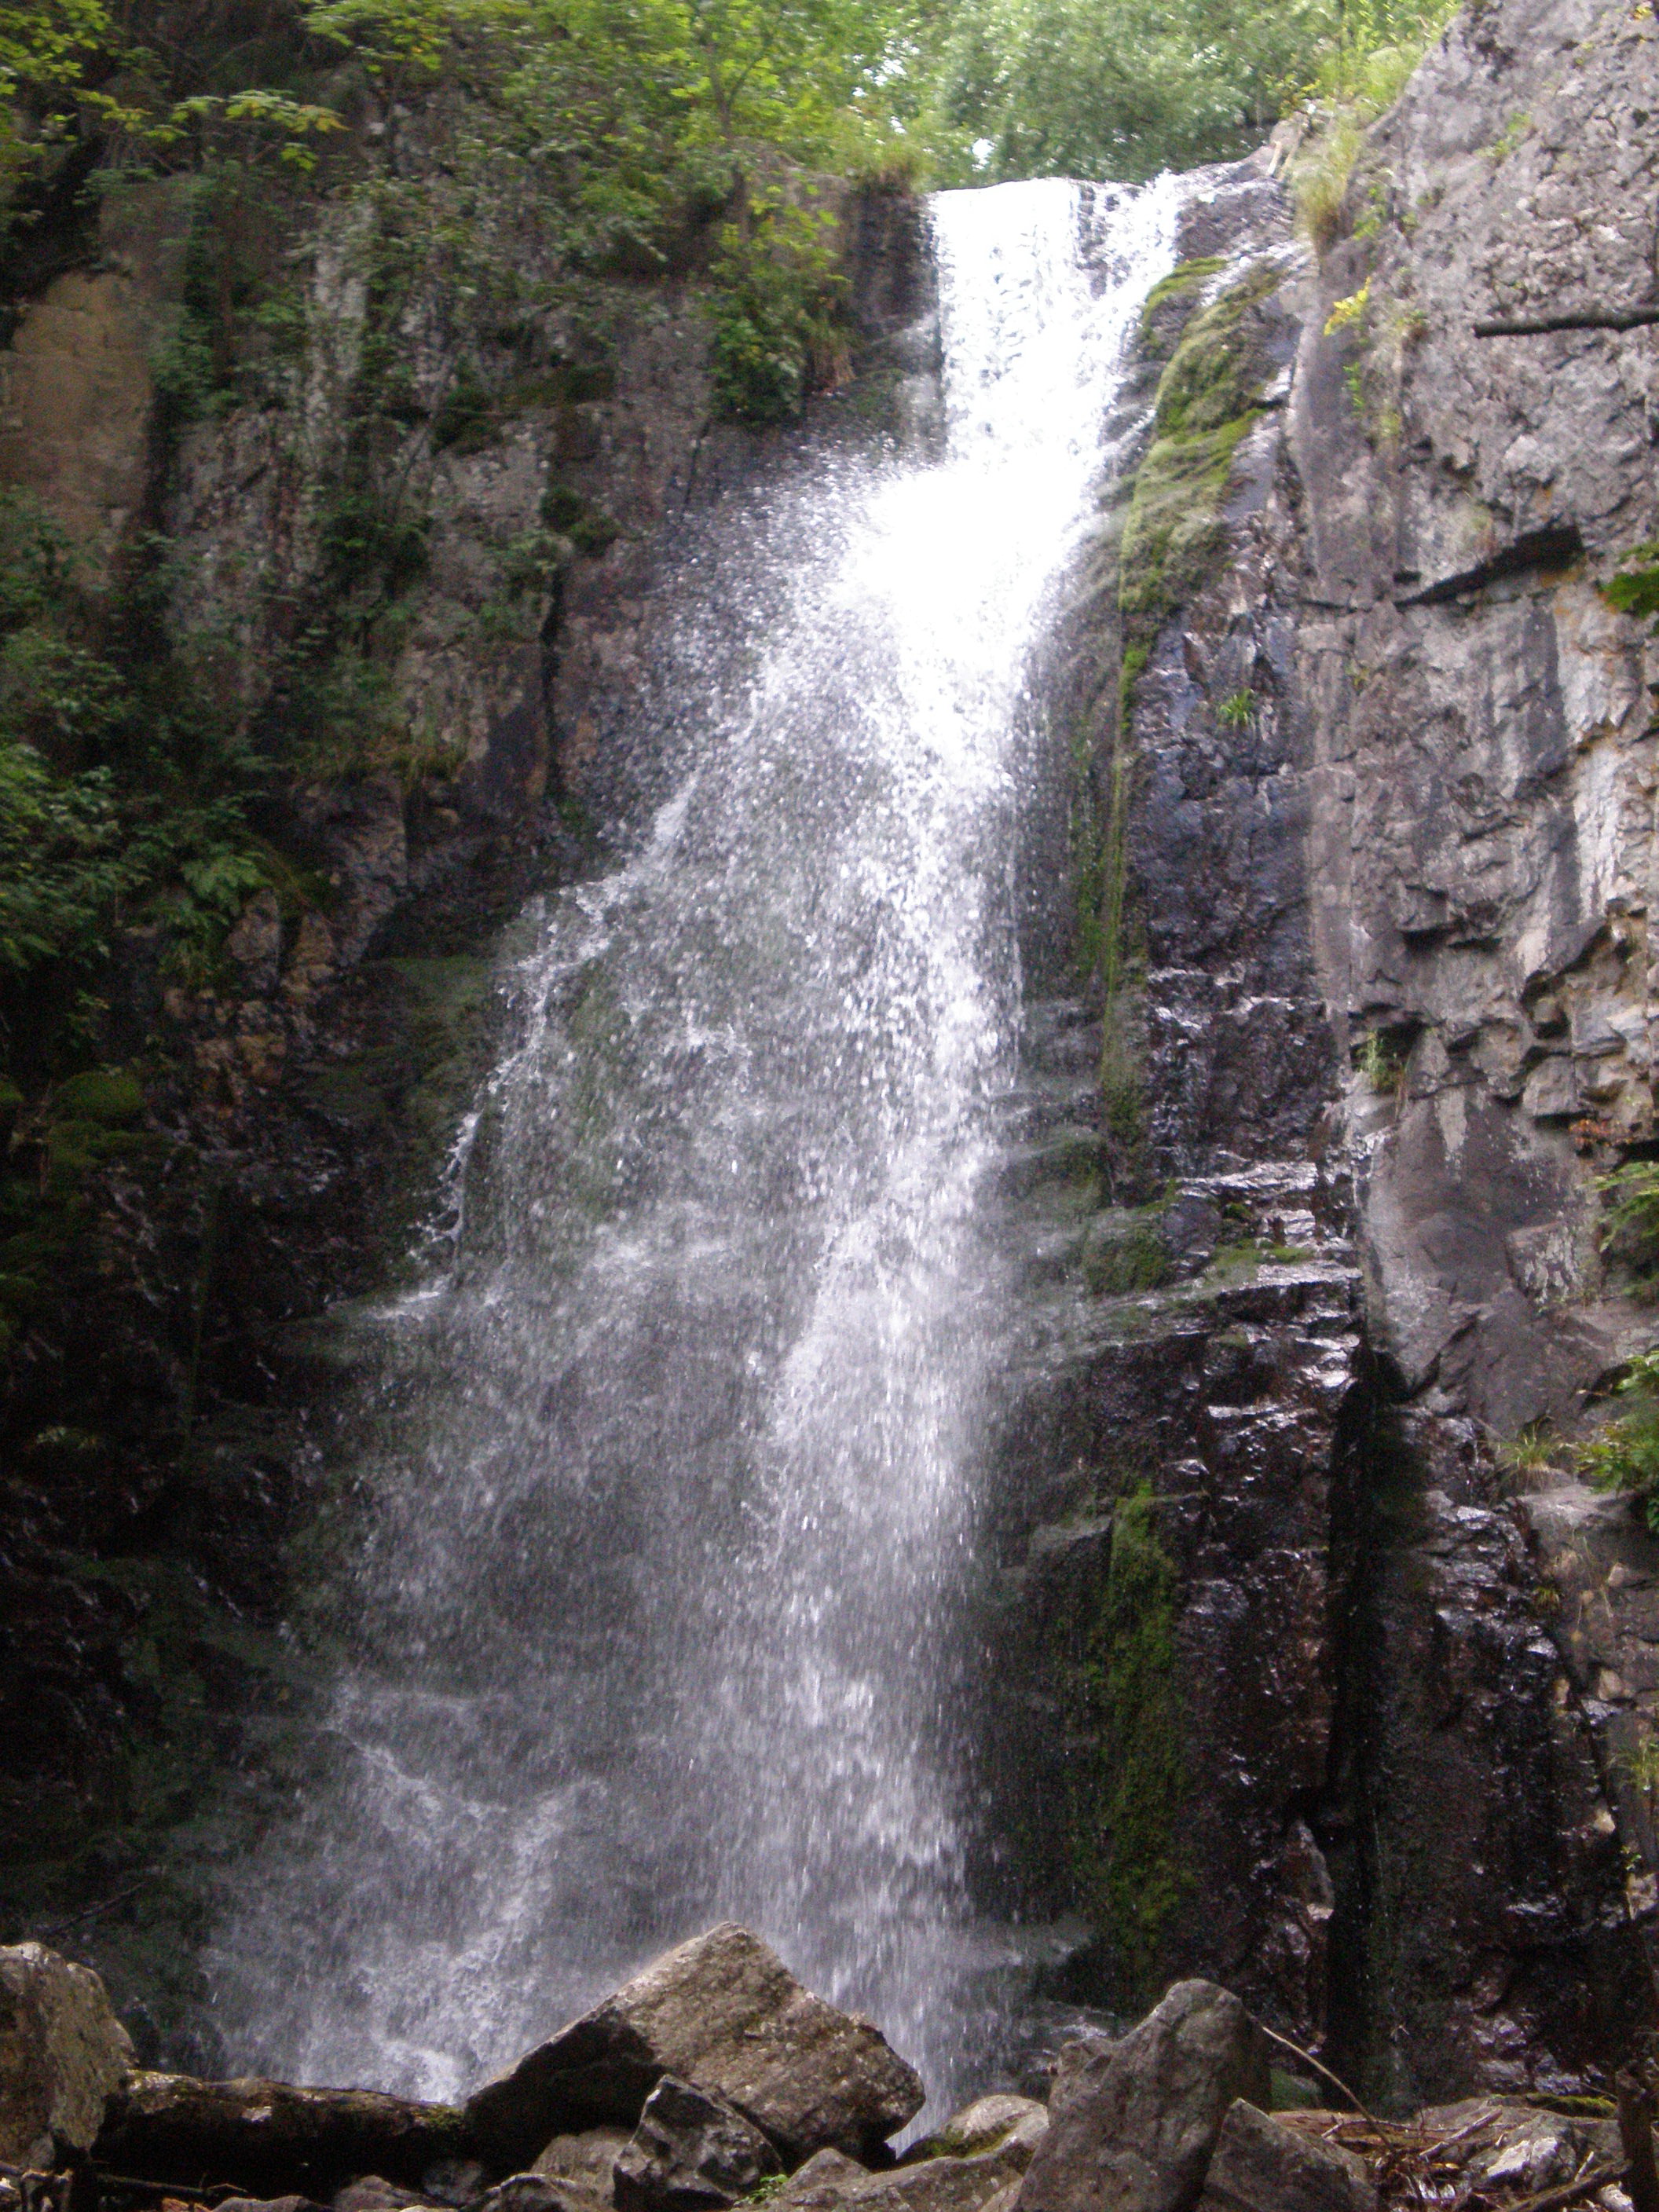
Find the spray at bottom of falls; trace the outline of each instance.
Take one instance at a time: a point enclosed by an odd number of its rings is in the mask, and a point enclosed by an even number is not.
[[[550,899],[510,978],[522,1018],[457,1154],[459,1228],[425,1286],[377,1314],[356,1559],[334,1610],[353,1630],[329,1716],[323,1777],[235,1878],[211,1958],[221,2031],[237,2066],[447,2098],[550,2032],[648,1955],[721,1917],[753,1925],[811,1986],[875,2018],[942,2097],[960,2087],[984,2028],[964,1962],[974,1802],[965,1699],[983,1431],[1005,1289],[981,1201],[1020,1025],[1012,869],[1022,765],[1017,706],[1048,594],[1085,525],[1126,329],[1171,255],[1176,188],[1105,194],[1055,180],[945,195],[935,202],[947,433],[939,459],[830,457],[751,505],[705,588],[763,607],[739,675],[715,672],[693,616],[664,645],[684,774],[625,866]]]

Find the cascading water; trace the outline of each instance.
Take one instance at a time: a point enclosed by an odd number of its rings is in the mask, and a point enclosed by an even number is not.
[[[457,1171],[465,1219],[428,1285],[380,1314],[363,1549],[342,1607],[359,1626],[331,1711],[327,1777],[237,1878],[215,1952],[222,2027],[236,2063],[445,2097],[541,2038],[649,1954],[723,1916],[756,1926],[812,1985],[876,2017],[941,2095],[961,2085],[972,2008],[953,1948],[970,1912],[963,1867],[974,1820],[962,1710],[981,1435],[1005,1291],[981,1202],[1020,1016],[1013,895],[1019,686],[1044,602],[1085,520],[1125,325],[1170,258],[1176,188],[1108,194],[1054,180],[937,199],[947,441],[933,462],[830,455],[744,516],[741,591],[764,609],[735,681],[688,617],[665,647],[682,778],[626,866],[551,901],[513,979],[526,1012],[512,1053],[491,1079]],[[730,559],[691,590],[733,598]]]

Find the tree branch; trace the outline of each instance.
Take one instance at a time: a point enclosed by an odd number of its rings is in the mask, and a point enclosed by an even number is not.
[[[1620,331],[1659,324],[1659,304],[1622,310],[1589,310],[1547,318],[1495,319],[1475,323],[1473,334],[1478,337],[1538,335],[1577,330],[1606,330]]]

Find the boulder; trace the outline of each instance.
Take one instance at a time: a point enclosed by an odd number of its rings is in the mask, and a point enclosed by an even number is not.
[[[421,2191],[423,2197],[433,2203],[454,2208],[472,2206],[484,2193],[489,2179],[483,2166],[474,2159],[450,2157],[440,2160],[422,2175]]]
[[[302,2187],[322,2197],[365,2174],[417,2190],[427,2170],[438,2161],[459,2156],[465,2148],[461,2114],[453,2107],[419,2104],[368,2091],[300,2087],[252,2078],[216,2082],[141,2070],[131,2074],[110,2103],[94,2148],[98,2162],[123,2174],[191,2185],[228,2183],[252,2197]]]
[[[831,2149],[815,2155],[770,2201],[768,2212],[1011,2212],[1032,2148],[1027,2120],[1006,2131],[990,2148],[969,2156],[933,2155],[874,2173]]]
[[[1196,2203],[1225,2115],[1240,2097],[1265,2106],[1269,2096],[1268,2045],[1237,1997],[1211,1983],[1195,1980],[1175,1984],[1152,2013],[1126,2037],[1091,2055],[1073,2076],[1024,2176],[1017,2212],[1188,2212]]]
[[[568,2194],[562,2184],[530,2171],[507,2178],[486,2192],[479,2200],[475,2212],[577,2212],[578,2201]]]
[[[0,2162],[21,2167],[51,2166],[55,2141],[78,2152],[89,2149],[103,2122],[106,2100],[124,2081],[135,2057],[130,2040],[110,2008],[102,1983],[90,1969],[70,1963],[36,1942],[0,1949]]]
[[[325,2212],[325,2209],[302,2195],[289,2194],[271,2197],[234,2197],[222,2199],[216,2212]]]
[[[364,2175],[333,2195],[331,2212],[404,2212],[404,2208],[430,2205],[434,2201],[421,2191],[388,2181],[378,2175]]]
[[[468,2100],[465,2118],[478,2153],[501,2170],[526,2164],[555,2136],[605,2124],[634,2128],[653,2087],[667,2074],[721,2099],[762,2130],[790,2168],[828,2146],[854,2155],[872,2153],[919,2110],[925,2097],[921,2081],[872,2025],[843,2014],[804,1990],[767,1946],[743,1928],[726,1923],[671,1953]]]
[[[906,2152],[901,2163],[908,2166],[926,2159],[944,2156],[970,2157],[1000,2147],[1011,2149],[1023,2172],[1048,2126],[1048,2111],[1037,2100],[1010,2094],[994,2094],[981,2098],[952,2116],[939,2130],[916,2142]]]
[[[1199,2212],[1376,2212],[1377,2197],[1363,2160],[1348,2150],[1286,2125],[1242,2100],[1232,2106],[1226,2116],[1199,2197]]]
[[[702,2208],[727,2208],[782,2168],[778,2155],[759,2130],[720,2099],[666,2075],[647,2098],[637,2130],[615,2164],[613,2188],[617,2212],[701,2212]]]
[[[592,2212],[606,2212],[614,2202],[614,2171],[617,2160],[631,2137],[625,2128],[605,2126],[555,2137],[535,2160],[532,2171],[559,2184],[569,2199]]]
[[[882,2185],[892,2178],[888,2175],[872,2176],[868,2169],[835,2148],[825,2148],[806,2161],[769,2202],[768,2212],[839,2212],[839,2209],[859,2199],[860,2192],[873,2181]]]

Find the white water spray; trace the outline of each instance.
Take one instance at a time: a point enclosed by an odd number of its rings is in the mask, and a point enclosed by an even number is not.
[[[368,1537],[347,1597],[362,1633],[333,1699],[326,1778],[238,1879],[215,1953],[222,2021],[236,2063],[447,2098],[540,2039],[647,1955],[722,1916],[748,1921],[814,1986],[874,2016],[941,2095],[960,2087],[975,2032],[958,1961],[972,1819],[960,1693],[981,1437],[1004,1290],[980,1202],[1018,1040],[1018,981],[1012,895],[1019,687],[1048,596],[1085,526],[1126,327],[1171,257],[1176,188],[1108,196],[1044,181],[936,200],[948,439],[937,463],[828,461],[729,532],[774,614],[738,696],[705,668],[694,621],[667,644],[690,768],[628,866],[556,898],[516,979],[529,1015],[460,1150],[466,1196],[447,1272],[380,1316],[380,1382],[364,1405]]]

